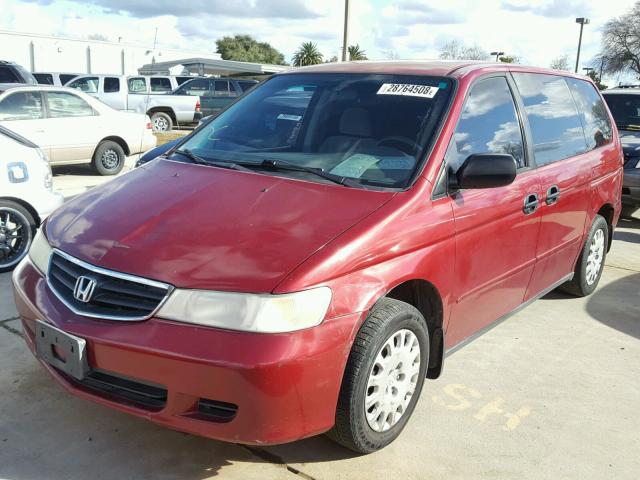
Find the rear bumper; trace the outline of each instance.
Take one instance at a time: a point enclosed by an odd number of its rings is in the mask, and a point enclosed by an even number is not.
[[[93,390],[75,382],[48,364],[40,361],[56,380],[70,393],[178,430],[221,440],[250,444],[275,444],[288,442],[323,432],[331,428],[334,422],[336,405],[344,368],[359,314],[350,315],[327,321],[315,328],[287,334],[252,334],[192,326],[153,318],[143,322],[122,322],[94,320],[72,314],[50,291],[45,280],[29,261],[25,261],[14,272],[14,295],[29,348],[35,353],[34,333],[36,319],[44,320],[69,333],[86,339],[89,365],[94,370],[166,388],[166,401],[157,408],[148,408],[128,399]],[[234,418],[222,421],[209,418],[197,410],[200,398],[237,406]]]

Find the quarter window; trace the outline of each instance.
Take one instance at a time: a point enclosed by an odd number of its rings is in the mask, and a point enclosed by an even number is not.
[[[47,103],[50,117],[53,118],[94,116],[93,108],[84,100],[76,95],[65,92],[47,92]]]
[[[446,155],[446,160],[451,172],[455,173],[469,155],[476,154],[488,153],[509,154],[513,156],[519,168],[526,166],[522,133],[511,91],[505,77],[495,77],[479,81],[474,85],[466,101],[457,127]]]
[[[8,96],[0,102],[0,120],[27,120],[40,119],[44,118],[42,106],[42,98],[40,92],[18,92]]]
[[[130,78],[128,81],[128,88],[130,93],[146,93],[147,88],[146,85],[146,79],[141,77],[134,78]]]
[[[589,151],[610,143],[612,139],[612,128],[607,110],[603,101],[596,91],[593,85],[585,81],[576,79],[567,79],[570,88],[579,110],[585,133],[586,140]]]
[[[61,84],[64,85],[65,85],[72,80],[78,76],[74,74],[60,74],[59,76]]]
[[[68,86],[89,94],[94,93],[98,93],[98,87],[99,81],[97,77],[83,77],[85,78],[80,78],[70,83]]]
[[[538,74],[525,74],[515,73],[514,78],[523,100],[531,129],[536,164],[540,166],[559,161],[585,152],[587,148],[583,126],[570,90],[564,78],[559,76]]]
[[[112,93],[119,92],[120,90],[120,79],[116,77],[105,77],[104,80],[104,93]]]
[[[150,78],[150,86],[152,92],[170,92],[172,89],[171,83],[169,78],[157,77],[159,78]]]

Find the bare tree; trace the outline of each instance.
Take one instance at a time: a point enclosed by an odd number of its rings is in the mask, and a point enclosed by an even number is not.
[[[399,54],[394,50],[393,49],[389,49],[384,51],[383,52],[384,57],[389,60],[399,60],[400,58]]]
[[[551,69],[563,71],[569,71],[570,69],[569,64],[568,55],[562,55],[558,57],[557,57],[551,61],[550,66]]]
[[[490,56],[479,45],[469,46],[458,40],[453,40],[444,44],[441,48],[439,58],[445,60],[486,60]]]
[[[640,75],[640,1],[637,1],[632,9],[627,14],[612,19],[605,24],[602,37],[602,49],[599,57],[603,59],[603,72],[611,74],[633,72],[637,75]]]

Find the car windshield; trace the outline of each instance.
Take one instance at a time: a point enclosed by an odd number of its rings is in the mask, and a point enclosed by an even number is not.
[[[640,94],[606,94],[605,98],[614,118],[618,128],[625,130],[640,130]]]
[[[192,135],[179,149],[197,156],[203,161],[232,162],[248,167],[267,163],[273,167],[284,164],[289,168],[270,173],[281,175],[305,175],[305,179],[322,182],[329,176],[346,179],[363,187],[403,188],[407,186],[421,162],[439,124],[452,90],[451,80],[439,77],[368,74],[286,74],[274,77],[258,86]],[[308,175],[312,169],[330,175]],[[306,170],[306,175],[296,171],[295,167]]]

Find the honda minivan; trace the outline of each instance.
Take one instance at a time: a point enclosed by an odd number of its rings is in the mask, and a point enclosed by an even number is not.
[[[67,203],[50,216],[12,277],[27,344],[53,378],[73,394],[181,431],[233,442],[264,445],[288,442],[325,432],[342,445],[361,453],[376,451],[396,439],[411,416],[426,380],[440,376],[445,356],[557,286],[582,297],[596,289],[619,215],[623,158],[615,126],[599,93],[589,79],[569,74],[510,65],[438,62],[357,62],[300,68],[271,77],[216,116],[163,156]]]

